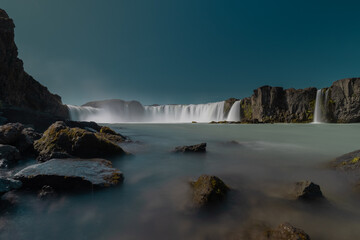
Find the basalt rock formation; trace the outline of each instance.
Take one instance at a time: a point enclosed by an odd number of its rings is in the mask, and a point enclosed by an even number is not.
[[[296,89],[284,89],[280,87],[263,86],[255,90],[253,95],[250,97],[242,99],[240,107],[240,115],[243,122],[255,123],[262,122],[266,123],[275,122],[311,122],[313,119],[316,95],[316,88]]]
[[[48,123],[54,120],[51,118],[64,119],[68,118],[68,108],[62,104],[61,97],[57,95],[50,93],[48,89],[42,85],[24,71],[23,62],[18,57],[18,50],[14,40],[14,30],[15,26],[13,21],[4,10],[0,9],[0,112],[2,112],[2,117],[7,119],[12,122],[16,121],[36,125],[36,120],[42,119],[41,121]],[[47,117],[51,119],[47,122],[43,119]]]

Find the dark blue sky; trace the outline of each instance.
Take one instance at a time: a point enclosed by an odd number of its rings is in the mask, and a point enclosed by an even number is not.
[[[242,98],[251,95],[253,89],[265,85],[301,88],[312,86],[319,87],[329,86],[334,81],[342,78],[360,76],[360,3],[356,1],[280,1],[272,0],[252,1],[228,0],[224,1],[212,0],[111,0],[103,1],[77,0],[59,1],[37,0],[1,0],[1,5],[14,20],[16,25],[15,36],[20,56],[23,60],[26,71],[52,91],[62,96],[64,102],[68,104],[81,104],[93,100],[117,98],[128,100],[137,99],[145,104],[160,103],[195,103],[217,101],[232,97]]]

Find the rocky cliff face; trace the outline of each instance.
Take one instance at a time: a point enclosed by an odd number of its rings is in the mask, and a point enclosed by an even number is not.
[[[360,78],[349,78],[335,81],[332,85],[327,91],[328,97],[324,107],[326,108],[327,114],[330,121],[333,122],[345,123],[360,122]]]
[[[43,86],[24,71],[23,62],[18,57],[18,52],[14,40],[14,25],[13,21],[4,10],[0,9],[0,109],[16,108],[25,110],[25,112],[32,111],[37,113],[39,112],[48,114],[53,117],[68,118],[68,110],[66,106],[62,104],[60,96],[50,93],[47,88]]]
[[[316,88],[298,89],[284,89],[280,87],[263,86],[255,90],[253,95],[251,97],[242,99],[240,113],[242,122],[261,122],[265,123],[278,122],[311,122],[313,119],[313,115],[316,96]]]

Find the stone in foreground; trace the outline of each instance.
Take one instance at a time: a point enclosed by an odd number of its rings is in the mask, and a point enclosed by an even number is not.
[[[196,182],[191,182],[191,183],[193,190],[193,201],[196,206],[201,207],[207,206],[213,204],[215,204],[223,200],[229,190],[229,188],[222,180],[215,176],[203,175],[201,175]]]
[[[72,156],[83,158],[94,158],[125,154],[125,151],[115,143],[98,134],[77,127],[73,128],[68,127],[64,122],[58,121],[50,126],[44,133],[42,137],[34,143],[34,147],[39,153],[38,161],[43,162],[48,160],[54,157],[59,158],[64,158]]]
[[[280,224],[276,229],[268,231],[268,238],[266,239],[273,240],[310,240],[310,239],[309,235],[304,232],[303,230],[296,228],[290,224],[288,223],[282,223],[284,224]]]
[[[58,190],[91,190],[94,188],[102,188],[116,185],[123,181],[123,174],[118,170],[112,167],[112,165],[110,161],[102,159],[51,159],[50,161],[29,166],[15,174],[14,178],[21,181],[23,183],[23,187],[33,189],[39,189],[46,185],[50,186]]]
[[[20,181],[9,178],[5,178],[1,177],[0,180],[0,195],[1,195],[7,192],[12,190],[19,189],[22,185],[22,183]]]
[[[178,153],[205,153],[206,151],[206,143],[202,143],[200,144],[188,146],[182,146],[176,147],[173,151],[173,152]]]
[[[297,182],[295,185],[295,194],[296,198],[300,200],[311,201],[320,200],[324,199],[324,197],[321,191],[320,186],[310,181],[300,181],[302,182]]]

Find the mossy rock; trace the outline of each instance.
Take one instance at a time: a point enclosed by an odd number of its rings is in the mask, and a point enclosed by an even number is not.
[[[225,198],[228,191],[229,191],[229,187],[219,178],[215,176],[203,175],[201,175],[195,182],[191,182],[191,184],[193,191],[193,202],[196,206],[201,207],[203,207],[215,204],[220,202]]]
[[[113,130],[110,128],[106,126],[105,126],[101,127],[101,128],[99,132],[102,133],[110,134],[117,135],[117,133]]]
[[[115,143],[97,133],[93,133],[83,129],[77,128],[68,128],[64,122],[56,122],[46,130],[41,138],[34,143],[34,147],[39,153],[38,161],[48,161],[55,152],[57,156],[62,156],[66,157],[73,156],[84,158],[91,158],[104,157],[114,155],[120,155],[125,154],[125,151]]]

